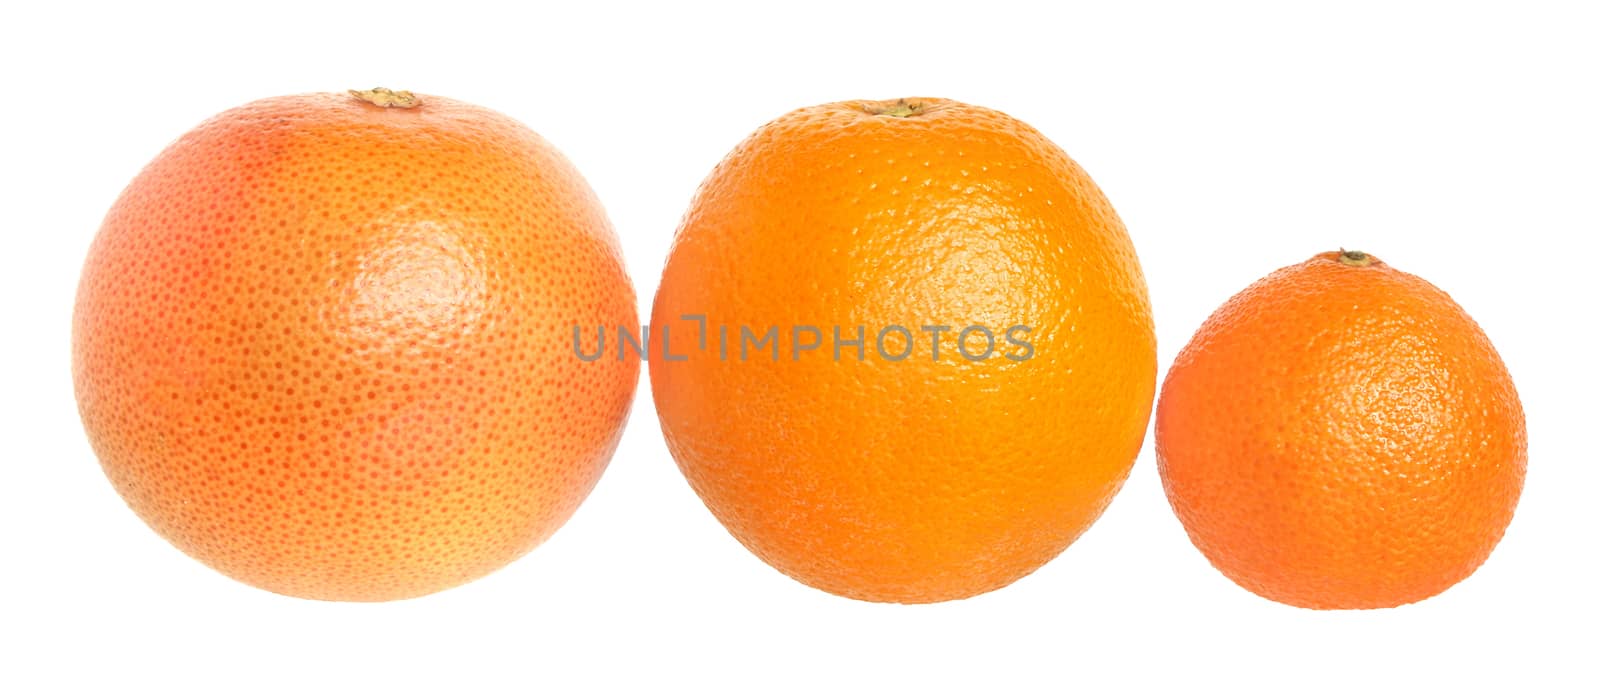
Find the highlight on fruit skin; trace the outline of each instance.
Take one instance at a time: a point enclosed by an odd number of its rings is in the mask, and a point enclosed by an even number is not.
[[[1246,589],[1271,600],[1312,609],[1363,609],[1393,607],[1430,598],[1469,576],[1486,560],[1512,519],[1523,485],[1527,458],[1525,417],[1509,372],[1483,330],[1447,294],[1417,276],[1401,272],[1367,253],[1339,250],[1278,270],[1231,298],[1203,324],[1169,369],[1157,407],[1156,440],[1159,471],[1171,505],[1194,544],[1219,571]]]
[[[476,579],[522,556],[561,526],[593,487],[617,445],[638,379],[638,360],[579,361],[568,348],[573,324],[638,328],[634,297],[615,234],[585,180],[557,150],[529,129],[497,112],[442,97],[380,88],[264,99],[218,114],[170,145],[134,179],[109,211],[84,264],[73,320],[73,380],[87,435],[111,484],[149,526],[190,556],[240,581],[282,594],[327,600],[380,601],[424,595]]]
[[[674,361],[652,341],[651,387],[668,448],[694,491],[733,536],[764,562],[802,583],[841,596],[870,601],[924,603],[964,598],[1004,587],[1056,557],[1097,519],[1127,477],[1144,436],[1155,390],[1155,337],[1143,275],[1127,231],[1087,173],[1039,131],[998,111],[944,99],[907,98],[826,104],[796,110],[763,126],[733,150],[701,185],[675,238],[652,309],[652,333],[670,329]],[[991,327],[1001,347],[991,359],[969,359],[953,345],[973,324]],[[760,335],[773,326],[781,337],[781,355],[740,358],[743,329]],[[1000,332],[1024,324],[1031,352],[1005,344]],[[800,352],[807,327],[815,328],[820,347]],[[938,358],[931,328],[947,327]],[[720,328],[729,331],[728,357],[720,356]],[[982,352],[982,338],[974,330],[969,351]]]

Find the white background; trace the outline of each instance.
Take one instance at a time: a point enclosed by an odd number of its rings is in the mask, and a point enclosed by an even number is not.
[[[1424,4],[1274,3],[1206,8],[1109,2],[1098,8],[926,2],[697,6],[497,9],[450,0],[421,4],[229,3],[182,8],[15,3],[0,11],[0,228],[3,286],[0,507],[0,671],[375,673],[597,672],[858,673],[1179,671],[1481,672],[1531,668],[1595,673],[1596,546],[1595,231],[1600,224],[1600,22],[1584,4],[1504,3],[1504,10]],[[803,105],[859,97],[944,96],[1001,109],[1038,127],[1086,167],[1118,208],[1142,256],[1156,312],[1162,370],[1204,317],[1231,294],[1273,269],[1340,246],[1367,250],[1450,291],[1494,339],[1517,382],[1528,414],[1531,459],[1523,502],[1500,548],[1474,576],[1434,600],[1389,611],[1312,613],[1261,600],[1226,581],[1191,547],[1162,496],[1149,440],[1123,492],[1094,527],[1058,559],[1011,587],[966,601],[914,607],[849,602],[792,582],[744,551],[703,508],[669,460],[643,380],[626,435],[608,472],[576,516],[545,546],[489,578],[420,600],[374,605],[320,603],[280,597],[235,583],[187,558],[144,527],[104,480],[78,423],[69,377],[69,317],[80,264],[102,216],[120,190],[166,143],[211,114],[262,96],[379,85],[459,98],[506,112],[543,134],[574,160],[609,208],[646,315],[675,224],[700,180],[736,142],[766,120]]]

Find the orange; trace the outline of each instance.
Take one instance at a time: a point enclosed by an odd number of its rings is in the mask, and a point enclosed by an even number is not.
[[[1465,578],[1483,563],[1509,524],[1522,487],[1526,462],[1526,437],[1522,410],[1509,373],[1483,331],[1447,294],[1427,282],[1359,252],[1331,252],[1275,272],[1232,298],[1207,320],[1177,358],[1165,380],[1157,414],[1156,439],[1160,471],[1170,503],[1196,547],[1226,576],[1257,595],[1295,606],[1322,609],[1390,607],[1429,598]]]
[[[183,136],[148,165],[111,208],[88,255],[79,287],[73,327],[73,374],[83,423],[108,478],[134,511],[181,550],[235,579],[275,592],[316,599],[387,600],[427,594],[483,576],[526,553],[563,523],[595,484],[617,444],[637,379],[637,362],[579,360],[571,350],[573,324],[636,326],[635,299],[607,218],[582,177],[556,150],[529,129],[495,112],[445,98],[375,90],[269,98],[224,112]]]
[[[702,185],[677,234],[653,308],[651,382],[660,421],[674,459],[711,512],[753,553],[788,576],[834,594],[875,601],[932,602],[971,596],[1007,585],[1052,559],[1089,527],[1120,488],[1141,445],[1155,389],[1155,344],[1146,287],[1128,233],[1088,175],[1036,129],[999,112],[939,98],[849,102],[798,109],[762,127],[730,153]]]

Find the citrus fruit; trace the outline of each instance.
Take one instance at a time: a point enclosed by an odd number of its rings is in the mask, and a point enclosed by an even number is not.
[[[134,511],[181,550],[237,580],[287,595],[334,600],[387,600],[426,594],[477,578],[526,553],[565,521],[596,482],[617,444],[637,379],[637,362],[575,359],[571,347],[574,323],[636,326],[635,299],[607,218],[583,178],[554,148],[530,130],[493,111],[444,98],[373,90],[264,99],[220,114],[175,141],[138,175],[111,208],[89,252],[80,282],[73,325],[73,375],[81,417],[107,477]]]
[[[933,602],[970,596],[1008,585],[1058,555],[1096,519],[1123,483],[1143,439],[1155,387],[1155,343],[1146,287],[1130,238],[1105,197],[1082,169],[1034,128],[999,112],[948,99],[839,102],[796,110],[760,128],[732,151],[703,184],[677,233],[653,307],[650,376],[660,421],[671,452],[694,490],[732,535],[764,561],[803,583],[843,596],[874,601]]]
[[[1508,371],[1483,331],[1447,294],[1423,280],[1360,252],[1329,252],[1271,274],[1229,300],[1209,318],[1175,360],[1164,383],[1157,414],[1156,441],[1160,473],[1171,505],[1195,545],[1225,576],[1262,597],[1297,606],[1322,609],[1393,607],[1434,596],[1468,576],[1487,558],[1509,524],[1522,487],[1526,462],[1526,438],[1522,408]]]

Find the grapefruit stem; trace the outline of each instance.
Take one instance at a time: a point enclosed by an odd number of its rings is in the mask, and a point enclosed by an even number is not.
[[[349,93],[361,101],[384,108],[413,108],[420,105],[421,101],[415,94],[406,90],[393,90],[381,87],[365,90],[350,89]]]

